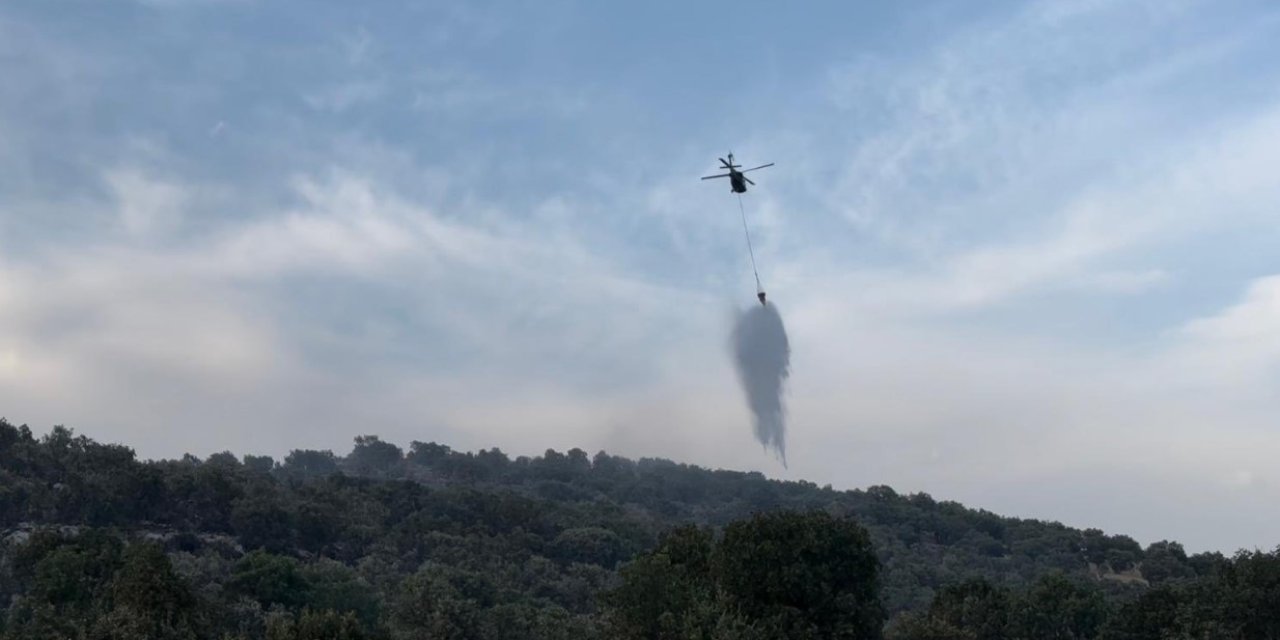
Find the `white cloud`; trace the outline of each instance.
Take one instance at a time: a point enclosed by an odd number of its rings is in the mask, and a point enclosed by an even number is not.
[[[1181,340],[1175,355],[1182,367],[1193,372],[1197,379],[1210,381],[1217,386],[1233,386],[1237,388],[1253,388],[1258,383],[1274,389],[1280,380],[1280,325],[1280,274],[1256,279],[1248,288],[1243,300],[1211,316],[1192,320],[1183,327],[1178,335]]]
[[[707,318],[679,318],[691,295],[654,286],[619,273],[605,258],[583,250],[571,236],[543,234],[501,216],[463,222],[406,201],[367,178],[336,171],[327,179],[298,179],[299,207],[255,212],[246,223],[223,224],[172,247],[153,246],[146,238],[130,236],[0,269],[0,334],[9,337],[0,347],[0,397],[23,420],[107,426],[148,453],[230,448],[275,418],[332,432],[362,415],[398,416],[379,427],[388,437],[413,438],[423,422],[470,430],[475,446],[492,445],[480,439],[523,412],[524,426],[541,428],[545,447],[587,433],[599,416],[616,415],[625,397],[589,402],[582,389],[606,383],[589,369],[624,365],[639,344],[664,344],[634,383],[645,394],[667,349],[695,340],[686,328]],[[409,370],[379,354],[329,372],[309,364],[319,349],[357,347],[365,338],[361,326],[378,320],[359,311],[362,300],[383,303],[367,286],[398,289],[405,327],[377,339],[376,354],[392,348],[421,363]],[[134,230],[149,230],[164,202],[182,202],[202,187],[157,183],[136,173],[112,172],[110,181],[122,195],[112,205],[121,217],[142,221]],[[333,306],[312,317],[293,300],[289,281],[320,276],[335,286],[354,278],[366,284],[333,296]],[[303,398],[332,385],[348,385],[344,402],[368,407],[342,407]],[[185,438],[153,430],[163,423],[180,423]],[[208,429],[229,415],[243,422],[234,429]],[[460,348],[468,359],[456,364],[446,353]],[[281,434],[274,446],[302,446]],[[64,404],[68,395],[81,398],[77,410]],[[506,408],[495,414],[494,397]]]

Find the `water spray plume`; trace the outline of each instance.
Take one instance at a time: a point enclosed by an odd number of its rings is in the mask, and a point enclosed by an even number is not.
[[[733,346],[736,366],[750,408],[755,417],[754,429],[756,438],[767,450],[771,449],[786,468],[785,441],[785,413],[783,403],[783,386],[789,374],[789,341],[781,318],[775,306],[764,302],[762,293],[762,306],[752,306],[739,314],[733,332]]]

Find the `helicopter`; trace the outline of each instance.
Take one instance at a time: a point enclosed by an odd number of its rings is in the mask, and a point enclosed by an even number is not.
[[[734,156],[729,152],[727,160],[723,158],[717,158],[721,161],[723,168],[728,169],[728,173],[703,177],[702,180],[726,177],[730,177],[731,191],[739,194],[747,192],[747,182],[755,187],[755,183],[742,174],[747,172],[772,166],[775,163],[770,163],[741,171],[737,170],[741,165],[734,164]]]

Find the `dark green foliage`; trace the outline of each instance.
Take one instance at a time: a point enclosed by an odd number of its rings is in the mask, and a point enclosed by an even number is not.
[[[1074,581],[1057,573],[1044,576],[1027,590],[1009,594],[979,582],[949,587],[938,594],[927,614],[905,615],[891,626],[890,637],[896,640],[920,640],[932,638],[1011,638],[1043,638],[1119,640],[1166,640],[1211,638],[1215,640],[1249,640],[1280,637],[1280,550],[1271,553],[1241,552],[1232,561],[1215,555],[1202,565],[1213,569],[1200,577],[1178,580],[1150,589],[1117,604],[1108,604],[1096,585]]]
[[[295,616],[287,614],[272,616],[267,623],[265,633],[266,640],[364,640],[366,635],[353,614],[341,614],[334,611],[313,611],[308,609]]]
[[[243,461],[245,468],[259,473],[266,474],[271,473],[275,468],[274,460],[269,456],[265,456],[245,455]]]
[[[1108,614],[1108,607],[1100,590],[1093,586],[1078,583],[1060,574],[1051,574],[1042,578],[1026,592],[1016,599],[1010,620],[1011,636],[1049,640],[1072,640],[1096,637]]]
[[[639,557],[622,571],[623,584],[608,597],[617,638],[658,638],[711,637],[731,631],[734,637],[754,635],[771,638],[878,638],[885,618],[877,594],[877,561],[865,531],[851,521],[836,519],[822,512],[761,514],[751,519],[730,524],[717,545],[708,531],[691,528],[678,529],[665,537],[656,551]]]
[[[837,638],[877,638],[885,618],[878,596],[878,562],[866,531],[849,520],[836,519],[823,511],[803,514],[779,513],[760,514],[749,520],[730,523],[713,556],[713,572],[729,611],[744,619],[790,637]]]
[[[576,450],[513,459],[496,449],[471,453],[415,441],[406,452],[373,436],[360,436],[349,456],[295,449],[279,465],[269,458],[219,453],[202,460],[139,461],[128,447],[100,444],[58,426],[42,437],[0,419],[0,638],[264,637],[697,638],[829,637],[841,628],[873,638],[882,605],[894,638],[1263,638],[1277,635],[1279,603],[1276,553],[1187,555],[1175,542],[1141,547],[1130,538],[1037,521],[1006,518],[921,494],[900,495],[888,486],[841,492],[804,482],[776,482],[756,473],[708,470],[660,459],[634,460]],[[862,579],[876,558],[878,594]]]
[[[971,630],[957,627],[939,618],[930,615],[917,612],[901,615],[889,628],[886,637],[892,640],[976,640],[977,636],[975,632]]]
[[[490,581],[482,574],[427,562],[417,573],[403,581],[391,606],[393,631],[396,637],[412,638],[425,634],[428,638],[461,639],[479,637],[484,611],[495,603],[496,591]]]
[[[70,637],[78,634],[75,621],[94,618],[102,614],[111,598],[111,581],[123,562],[123,543],[106,531],[90,531],[80,536],[64,536],[54,531],[37,531],[27,542],[8,553],[8,571],[22,595],[10,608],[6,626],[11,637],[19,638]]]
[[[654,551],[639,557],[621,570],[622,584],[607,596],[616,635],[620,638],[676,638],[691,634],[704,636],[710,632],[721,612],[721,606],[716,602],[717,592],[711,572],[713,541],[711,532],[693,527],[685,527],[668,532]]]
[[[1122,605],[1104,628],[1100,637],[1106,640],[1162,640],[1168,632],[1178,626],[1178,613],[1180,606],[1180,596],[1170,587],[1159,587],[1142,594],[1135,599]]]
[[[107,532],[94,530],[73,538],[50,532],[39,532],[23,547],[17,550],[14,561],[15,574],[21,579],[25,575],[30,576],[31,596],[37,601],[52,606],[55,610],[72,615],[83,613],[108,596],[107,585],[122,563],[123,543]]]
[[[297,479],[307,479],[327,476],[339,471],[338,460],[331,451],[299,450],[293,450],[287,455],[283,464],[279,470],[283,475]]]
[[[160,547],[154,544],[140,543],[131,546],[125,554],[124,563],[111,582],[111,595],[112,609],[95,624],[93,635],[98,638],[141,639],[179,639],[202,637],[196,599],[185,581],[175,574],[169,559]]]
[[[355,437],[355,447],[345,460],[346,470],[355,475],[378,477],[386,477],[394,475],[402,458],[402,452],[400,448],[393,444],[381,441],[377,436],[371,435]]]
[[[1007,630],[1009,626],[1011,611],[1010,594],[1006,589],[994,586],[981,578],[945,587],[938,593],[929,609],[928,617],[955,629],[962,629],[975,640],[1001,640],[1008,637]]]
[[[175,573],[167,555],[155,544],[135,543],[127,547],[116,537],[104,531],[89,530],[73,537],[41,530],[13,551],[9,566],[19,583],[27,586],[10,610],[5,632],[9,638],[69,637],[118,638],[198,638],[202,627],[198,603],[186,581]]]
[[[1239,635],[1246,638],[1280,638],[1280,550],[1274,553],[1242,552],[1210,582],[1219,588],[1207,590],[1217,596],[1219,617],[1237,622]]]
[[[333,560],[322,559],[303,565],[300,569],[300,576],[303,584],[307,585],[307,607],[320,612],[328,611],[348,614],[367,628],[376,627],[380,611],[380,603],[372,585],[353,569]]]
[[[225,586],[228,593],[257,601],[264,609],[277,605],[290,609],[299,609],[310,600],[311,585],[302,574],[299,562],[293,558],[274,555],[263,551],[254,551],[237,561]]]
[[[954,638],[967,640],[1042,639],[1078,640],[1096,638],[1109,610],[1102,593],[1095,585],[1075,582],[1057,573],[1045,575],[1026,590],[1014,592],[995,586],[984,580],[972,580],[945,587],[940,590],[925,614],[906,616],[891,628],[890,637],[894,640],[916,640]]]
[[[1142,563],[1142,574],[1153,585],[1195,577],[1195,569],[1188,563],[1188,559],[1181,545],[1175,542],[1161,541],[1149,545],[1144,555]]]
[[[552,556],[567,561],[600,565],[611,569],[627,555],[623,542],[617,534],[610,530],[598,527],[580,527],[563,531],[552,542],[550,550]]]
[[[264,549],[278,553],[290,550],[295,547],[294,533],[297,527],[293,520],[293,514],[289,511],[281,498],[271,492],[262,492],[242,498],[235,503],[230,515],[230,525],[243,546],[250,549]]]

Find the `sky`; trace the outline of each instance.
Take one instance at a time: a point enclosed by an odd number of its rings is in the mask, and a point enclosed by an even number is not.
[[[0,416],[43,432],[60,423],[100,441],[128,443],[145,459],[230,451],[281,456],[296,447],[348,451],[356,434],[534,456],[549,448],[666,458],[848,488],[882,484],[1001,513],[1185,544],[1191,551],[1276,547],[1280,529],[1280,141],[1280,7],[1269,1],[811,2],[792,8],[761,2],[171,0],[6,0],[0,7]],[[756,300],[737,204],[724,181],[702,182],[729,150],[748,166],[774,161],[744,198],[764,286],[784,320],[792,348],[786,469],[758,445],[731,359],[732,320]]]

